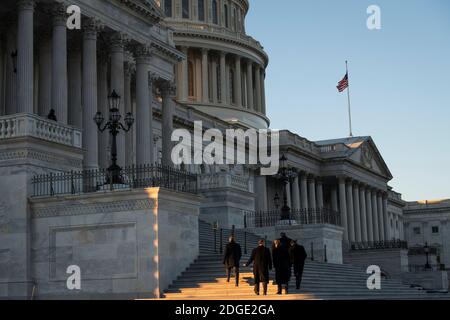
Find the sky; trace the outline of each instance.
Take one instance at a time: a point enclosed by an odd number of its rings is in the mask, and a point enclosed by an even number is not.
[[[270,59],[266,80],[267,111],[273,129],[287,129],[313,141],[349,136],[347,94],[338,92],[335,85],[345,74],[345,60],[349,61],[349,72],[353,127],[353,135],[358,136],[371,135],[395,179],[388,183],[408,201],[450,198],[450,1],[446,0],[282,0],[250,0],[250,10],[246,19],[246,33],[261,42]],[[366,22],[369,17],[366,9],[371,5],[377,5],[381,10],[381,30],[368,30]]]

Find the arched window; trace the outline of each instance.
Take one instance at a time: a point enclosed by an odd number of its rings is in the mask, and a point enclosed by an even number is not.
[[[189,19],[190,17],[190,0],[182,0],[182,18],[185,19]]]
[[[198,20],[201,21],[205,21],[205,0],[198,0]]]
[[[218,24],[218,7],[217,0],[213,0],[212,3],[212,19],[214,24]]]
[[[195,95],[194,75],[194,66],[192,61],[188,61],[188,92],[189,98],[193,98]]]
[[[226,3],[224,6],[224,11],[225,27],[228,28],[229,28],[229,17],[228,6]]]
[[[164,14],[168,17],[172,17],[172,0],[164,0]]]

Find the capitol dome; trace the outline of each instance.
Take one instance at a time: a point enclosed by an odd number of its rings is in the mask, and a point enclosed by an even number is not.
[[[266,115],[265,90],[265,69],[268,63],[268,57],[260,43],[245,33],[245,18],[249,8],[249,0],[156,0],[166,17],[165,22],[173,31],[173,39],[177,48],[186,55],[186,59],[178,64],[176,74],[178,91],[177,98],[178,102],[191,106],[196,109],[231,123],[239,123],[248,127],[265,128],[269,127],[269,121]]]

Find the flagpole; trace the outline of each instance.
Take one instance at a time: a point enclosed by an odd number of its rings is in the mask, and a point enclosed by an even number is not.
[[[347,60],[345,61],[346,65],[346,70],[348,86],[347,87],[348,103],[348,107],[349,123],[350,137],[353,137],[352,128],[351,108],[350,97],[350,84],[348,70],[348,64]]]

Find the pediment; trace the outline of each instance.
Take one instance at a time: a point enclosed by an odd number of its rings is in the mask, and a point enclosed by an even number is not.
[[[356,143],[350,146],[354,150],[349,158],[353,161],[374,172],[387,178],[391,179],[392,176],[384,160],[370,137],[366,140],[362,141]]]

